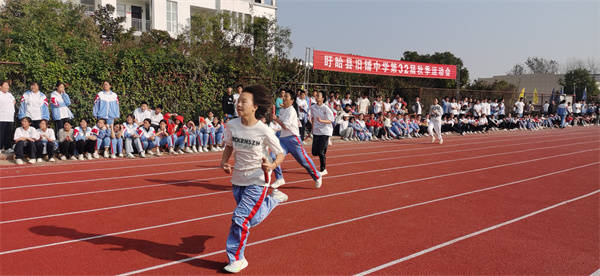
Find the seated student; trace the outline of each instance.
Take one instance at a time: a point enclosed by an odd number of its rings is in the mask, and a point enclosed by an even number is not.
[[[224,149],[223,141],[224,133],[224,123],[216,117],[214,118],[213,119],[213,126],[215,130],[215,137],[216,147],[218,151],[223,151]]]
[[[362,129],[366,139],[364,140],[370,141],[374,139],[372,134],[368,129],[364,120],[364,114],[361,113],[356,121],[356,122],[360,127]]]
[[[384,125],[385,123],[386,116],[382,113],[377,119],[377,125],[379,128],[379,130],[377,134],[375,135],[379,136],[377,137],[385,141],[391,139],[389,134],[387,130]]]
[[[60,160],[68,160],[66,159],[74,160],[78,160],[75,156],[75,146],[74,131],[70,121],[63,121],[63,128],[59,130],[58,134],[59,150],[61,154]]]
[[[140,127],[138,127],[138,132],[143,146],[143,150],[145,150],[147,154],[152,155],[154,154],[153,150],[156,149],[159,154],[159,150],[158,145],[156,142],[156,133],[154,129],[151,125],[151,120],[149,119],[144,119],[143,121],[143,125]]]
[[[397,138],[398,134],[392,130],[392,124],[391,113],[388,113],[384,115],[384,120],[383,122],[384,128],[386,132],[386,138],[389,139],[393,139]]]
[[[403,131],[402,131],[400,122],[402,117],[400,114],[395,115],[397,116],[392,116],[391,119],[392,119],[392,123],[391,132],[392,132],[397,135],[396,136],[397,139],[401,139],[403,135]]]
[[[184,154],[184,148],[188,153],[193,152],[188,148],[186,148],[187,142],[188,129],[187,128],[184,124],[184,120],[183,116],[179,115],[177,115],[174,122],[170,128],[171,128],[174,134],[174,148],[179,150],[176,151],[181,154]]]
[[[367,129],[371,134],[373,138],[373,140],[378,140],[377,136],[379,132],[381,127],[379,126],[378,122],[374,119],[374,115],[372,116],[367,115],[365,118],[365,122],[364,122],[367,128]]]
[[[124,129],[124,133],[123,133],[125,140],[124,139],[125,145],[125,149],[128,158],[135,158],[133,154],[134,150],[133,146],[135,145],[137,151],[143,159],[145,156],[145,152],[144,152],[140,137],[140,132],[138,132],[138,125],[134,121],[133,115],[129,114],[127,117],[126,121],[123,125]]]
[[[407,112],[403,117],[402,121],[401,122],[401,126],[403,129],[405,134],[404,136],[408,138],[413,138],[411,135],[413,131],[411,127],[410,126],[410,116]]]
[[[198,152],[197,147],[196,149],[197,143],[197,137],[199,130],[196,126],[194,122],[191,119],[186,125],[188,129],[187,145],[186,149],[191,149],[192,152]]]
[[[488,123],[487,117],[485,113],[482,113],[478,121],[478,131],[483,132],[487,132],[489,128]]]
[[[210,146],[213,151],[217,151],[214,149],[215,143],[214,134],[215,136],[215,129],[211,121],[207,119],[201,118],[202,122],[203,123],[201,128],[200,129],[200,133],[202,136],[201,143],[203,152],[207,152],[209,151],[208,147]]]
[[[96,148],[93,154],[93,158],[99,158],[99,150],[103,148],[103,154],[105,158],[108,158],[109,156],[111,137],[111,132],[110,128],[106,124],[106,120],[101,118],[97,120],[97,124],[92,128],[92,134],[96,136]]]
[[[37,151],[36,155],[38,163],[43,162],[42,156],[45,150],[49,162],[56,162],[54,157],[56,148],[57,148],[56,141],[56,137],[53,129],[48,128],[48,120],[42,119],[39,124],[41,128],[37,129],[39,136],[38,140],[35,142]]]
[[[414,137],[421,137],[421,135],[419,133],[420,130],[419,125],[414,115],[410,117],[409,126],[410,130]]]
[[[173,134],[169,132],[168,128],[167,123],[165,120],[161,120],[159,124],[159,127],[156,133],[156,137],[159,147],[165,147],[168,151],[171,154],[173,154],[177,155],[178,153],[174,151],[174,139]],[[158,151],[158,155],[160,155],[160,151]]]
[[[78,160],[84,160],[84,152],[88,160],[93,159],[92,153],[94,153],[96,148],[96,142],[97,138],[92,132],[92,128],[88,127],[86,119],[81,119],[78,127],[76,127],[73,133],[75,140],[75,145],[78,155]]]
[[[124,127],[123,125],[119,123],[115,123],[113,126],[111,138],[111,155],[110,157],[114,159],[118,156],[120,157],[124,157],[123,150]]]
[[[419,124],[419,134],[422,136],[429,136],[428,131],[429,126],[430,122],[430,116],[428,113],[423,119],[421,115],[417,115],[417,120]]]
[[[342,118],[344,118],[339,123],[339,131],[340,135],[344,141],[348,141],[352,138],[353,134],[353,129],[349,125],[349,117],[352,116],[348,114],[344,114]]]
[[[29,158],[29,163],[34,164],[36,163],[36,153],[35,141],[39,138],[39,134],[34,127],[31,126],[31,119],[28,117],[23,117],[21,120],[21,127],[17,128],[14,133],[15,151],[16,164],[20,165],[24,164],[23,160],[26,154]]]
[[[364,132],[364,130],[356,121],[356,117],[352,116],[351,116],[348,124],[350,126],[348,127],[353,129],[353,137],[350,139],[355,140],[362,141],[366,140],[366,136]]]

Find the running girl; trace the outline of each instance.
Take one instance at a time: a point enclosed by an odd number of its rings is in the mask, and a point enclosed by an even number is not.
[[[277,190],[268,195],[268,173],[276,168],[284,159],[283,151],[277,138],[267,125],[259,121],[257,117],[269,116],[272,104],[271,99],[264,87],[260,86],[245,87],[236,105],[236,110],[239,117],[228,122],[225,131],[224,141],[226,146],[222,156],[221,166],[226,173],[233,173],[231,180],[233,187],[233,195],[237,205],[233,213],[232,221],[226,247],[229,263],[224,269],[229,272],[236,273],[249,266],[244,254],[250,228],[256,226],[267,217],[270,212],[279,204],[287,200],[287,195]],[[267,147],[276,154],[276,159],[272,163],[268,161],[265,153]],[[234,152],[235,168],[227,163]]]

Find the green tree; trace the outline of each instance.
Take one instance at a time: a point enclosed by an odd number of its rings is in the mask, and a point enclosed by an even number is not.
[[[587,88],[587,97],[598,95],[600,91],[599,90],[593,77],[587,69],[579,68],[580,69],[575,69],[568,72],[565,75],[559,82],[564,87],[565,93],[570,94],[575,93],[580,100],[583,94],[583,90]]]
[[[124,39],[130,33],[124,34],[125,30],[121,24],[125,21],[125,17],[114,17],[115,7],[109,4],[105,6],[98,5],[97,9],[93,13],[92,17],[97,26],[100,28],[101,33],[101,37],[104,41],[108,42],[112,42],[118,39]]]

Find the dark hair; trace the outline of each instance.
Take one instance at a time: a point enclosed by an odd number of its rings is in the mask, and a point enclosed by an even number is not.
[[[101,121],[103,121],[106,125],[106,120],[102,118],[99,118],[97,121],[97,123]]]
[[[135,118],[133,114],[128,114],[126,118],[132,117],[130,118],[134,119]]]
[[[64,122],[63,125],[64,126],[66,124],[68,124],[72,126],[72,125],[71,121],[68,120]]]
[[[40,85],[36,82],[32,82],[31,81],[30,86],[33,85],[38,85],[38,86]]]
[[[86,121],[84,122],[88,123],[88,120],[84,118],[81,118],[79,122],[80,124],[82,121]]]
[[[144,104],[148,105],[148,102],[146,101],[142,101],[140,105],[144,105]]]
[[[239,83],[236,87],[236,88],[240,88],[244,89],[244,87],[240,84]]]
[[[253,95],[253,104],[257,106],[257,111],[256,109],[255,115],[256,119],[265,118],[269,123],[271,120],[272,98],[265,87],[261,85],[255,85],[244,88],[242,92],[249,93]]]
[[[26,120],[26,122],[27,120],[30,125],[32,121],[30,117],[23,117],[20,121]]]
[[[41,124],[42,121],[46,123],[47,124],[48,124],[48,120],[46,119],[41,119],[40,122]]]
[[[55,88],[56,87],[57,88],[61,85],[65,85],[63,82],[59,81],[57,81],[56,84]]]
[[[163,122],[168,125],[167,121],[163,119],[159,122],[159,125],[163,123]]]
[[[156,109],[158,108],[161,109],[162,111],[163,107],[160,103],[159,105],[157,105],[153,108]]]
[[[144,120],[145,123],[146,121],[150,124],[151,124],[151,120],[147,118],[145,119]]]
[[[7,80],[3,80],[0,84],[0,85],[4,85],[2,84],[6,83],[10,85],[9,81]]]

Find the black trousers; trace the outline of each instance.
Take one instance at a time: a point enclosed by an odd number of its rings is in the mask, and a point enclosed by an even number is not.
[[[96,141],[92,140],[80,140],[76,141],[76,148],[78,152],[78,154],[90,153],[94,153],[96,148]]]
[[[36,159],[36,147],[34,142],[29,141],[25,140],[26,141],[19,141],[16,143],[15,150],[16,159],[23,159],[26,153],[31,159]]]
[[[54,119],[55,129],[57,133],[60,129],[64,128],[64,123],[70,120],[67,118],[63,118],[65,119],[55,120]]]
[[[318,156],[320,161],[320,171],[322,171],[326,169],[326,154],[328,145],[329,137],[330,136],[322,135],[314,135],[313,133],[312,151],[312,155],[314,156]]]
[[[306,126],[307,122],[303,120],[300,120],[299,132],[301,140],[303,141],[305,137],[306,131]]]
[[[36,148],[36,156],[40,157],[44,154],[43,153],[44,146],[46,146],[46,150],[47,152],[48,158],[50,158],[54,157],[55,149],[56,151],[54,142],[49,142],[37,141],[35,142]]]
[[[14,122],[0,122],[0,150],[4,150],[9,149],[12,147],[14,131],[13,126],[14,126]]]
[[[60,143],[59,144],[59,152],[67,158],[72,158],[70,157],[74,155],[75,146],[75,142],[73,141],[64,141]]]

